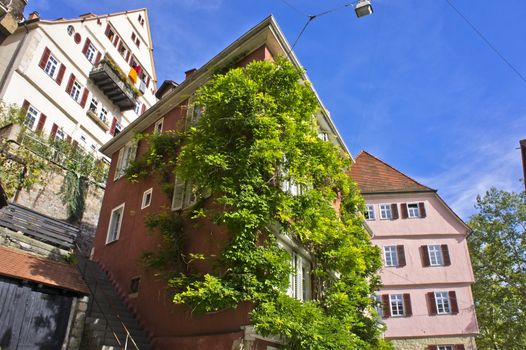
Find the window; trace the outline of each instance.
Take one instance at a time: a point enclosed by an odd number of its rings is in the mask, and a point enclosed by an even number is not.
[[[85,135],[81,135],[80,138],[80,140],[84,143],[86,143],[86,136]]]
[[[438,345],[437,348],[437,350],[454,350],[454,349],[453,345]]]
[[[384,256],[385,266],[391,267],[395,266],[398,266],[398,258],[396,246],[385,246],[384,249]]]
[[[156,122],[154,126],[154,133],[158,133],[158,134],[162,133],[163,129],[163,124],[164,118],[162,118]]]
[[[132,41],[135,41],[136,37],[136,35],[133,31],[131,37]]]
[[[95,153],[97,150],[97,148],[95,144],[93,144],[92,143],[91,148]]]
[[[428,245],[428,250],[430,266],[440,266],[444,265],[443,257],[442,255],[441,246],[439,245]]]
[[[140,41],[138,37],[135,41],[135,44],[139,49],[140,45]]]
[[[142,27],[144,24],[144,19],[141,14],[139,14],[138,19],[138,21]]]
[[[117,207],[112,210],[107,234],[106,244],[116,241],[119,237],[122,224],[124,209],[125,204],[124,203]]]
[[[108,25],[108,26],[105,33],[108,39],[113,42],[113,38],[114,39],[116,35],[114,30]]]
[[[125,174],[126,170],[130,164],[135,158],[137,151],[137,145],[138,147],[137,141],[129,141],[119,152],[118,159],[116,167],[114,176],[114,180],[121,178]]]
[[[366,205],[366,210],[364,215],[366,220],[375,220],[375,216],[374,205]]]
[[[448,292],[435,292],[435,296],[436,308],[437,314],[447,314],[451,313],[450,304],[450,302]]]
[[[391,206],[390,204],[380,204],[380,218],[383,220],[388,220],[392,219],[392,215]]]
[[[411,218],[419,218],[420,216],[420,212],[418,203],[409,203],[408,205],[407,203],[408,217]]]
[[[101,107],[101,110],[99,114],[99,119],[102,121],[107,124],[107,118],[108,112],[106,108],[105,107]]]
[[[128,48],[121,42],[118,50],[122,57],[126,60],[127,60],[129,52]]]
[[[116,122],[115,126],[115,130],[114,135],[115,136],[121,132],[123,127],[122,128],[122,124],[120,122]]]
[[[198,198],[197,195],[196,188],[191,181],[181,179],[176,176],[175,180],[173,197],[172,200],[172,210],[179,210],[187,208],[195,204]]]
[[[97,51],[92,43],[90,43],[87,48],[85,55],[88,60],[88,61],[93,63],[93,60]]]
[[[140,281],[140,277],[134,277],[136,278],[132,278],[130,282],[130,294],[138,293],[139,291]]]
[[[58,68],[58,62],[54,56],[50,55],[48,59],[44,69],[45,73],[49,75],[51,78],[55,79],[57,75],[56,73],[58,73],[57,66]]]
[[[70,24],[67,28],[67,32],[69,36],[73,35],[75,32],[74,27],[71,25]]]
[[[90,103],[89,110],[95,112],[97,111],[98,107],[98,101],[94,98],[93,97]]]
[[[306,301],[311,299],[311,263],[308,257],[308,252],[292,240],[290,236],[281,234],[282,235],[278,235],[278,246],[289,254],[290,258],[291,273],[289,276],[289,286],[286,294],[298,300]]]
[[[79,102],[79,98],[82,87],[77,81],[74,81],[71,91],[70,96],[77,102]]]
[[[318,136],[321,140],[325,141],[329,141],[329,137],[327,133],[322,131],[321,130],[318,134]]]
[[[189,102],[188,102],[186,119],[186,123],[185,127],[188,128],[196,124],[204,111],[204,107],[193,102],[193,98],[191,98]]]
[[[36,119],[39,114],[39,111],[32,106],[28,106],[26,117],[24,123],[27,128],[33,130],[35,125]]]
[[[391,316],[396,317],[405,316],[404,310],[404,306],[403,295],[401,294],[391,294],[389,296]]]
[[[57,140],[64,140],[65,136],[64,132],[62,128],[58,128],[56,132],[55,137],[54,139]]]
[[[141,206],[141,209],[143,209],[149,206],[150,206],[152,197],[153,188],[150,188],[150,189],[144,192]]]
[[[139,115],[142,103],[141,105],[141,102],[137,101],[136,101],[135,105],[134,110],[137,115]]]

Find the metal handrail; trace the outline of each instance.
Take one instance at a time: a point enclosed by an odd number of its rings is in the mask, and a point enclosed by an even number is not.
[[[114,328],[110,325],[109,320],[102,308],[95,297],[98,285],[98,280],[97,276],[89,275],[96,278],[95,290],[92,289],[90,285],[87,285],[90,291],[93,296],[93,300],[98,307],[103,317],[106,322],[106,328],[109,326],[117,343],[122,347],[122,342],[118,337]],[[136,350],[140,350],[140,349],[126,326],[120,317],[115,311],[111,305],[108,301],[107,303],[112,311],[116,316],[122,327],[126,335],[125,343],[123,349],[126,350],[128,349],[128,340],[132,340],[131,341]],[[77,267],[84,279],[87,275],[87,269],[89,257],[81,253],[80,247],[76,243],[77,251],[85,260],[84,269],[84,273],[77,264]],[[107,302],[109,299],[107,295],[101,288],[100,291],[104,296],[104,298]],[[104,338],[107,337],[105,333]]]

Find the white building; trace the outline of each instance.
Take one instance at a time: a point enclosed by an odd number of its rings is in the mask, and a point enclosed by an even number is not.
[[[26,123],[32,130],[77,143],[87,150],[96,150],[156,102],[155,94],[157,81],[153,57],[153,48],[146,8],[131,11],[102,15],[86,14],[74,19],[41,20],[36,12],[31,14],[28,20],[19,26],[18,30],[0,45],[0,99],[9,104],[16,104],[27,109]],[[136,72],[136,82],[132,82]]]

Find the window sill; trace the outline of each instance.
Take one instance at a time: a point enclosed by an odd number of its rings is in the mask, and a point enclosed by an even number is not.
[[[103,121],[99,118],[95,112],[91,110],[88,110],[86,113],[96,124],[104,130],[107,131],[110,129],[108,125]]]
[[[116,242],[118,242],[118,238],[112,241],[104,243],[106,244],[104,245],[108,246],[114,244]]]

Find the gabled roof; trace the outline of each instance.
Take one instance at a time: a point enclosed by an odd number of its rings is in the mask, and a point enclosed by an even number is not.
[[[351,168],[350,174],[353,179],[358,185],[363,194],[383,193],[418,192],[435,192],[437,191],[419,183],[413,179],[379,159],[368,153],[363,151],[356,157],[355,162]]]

